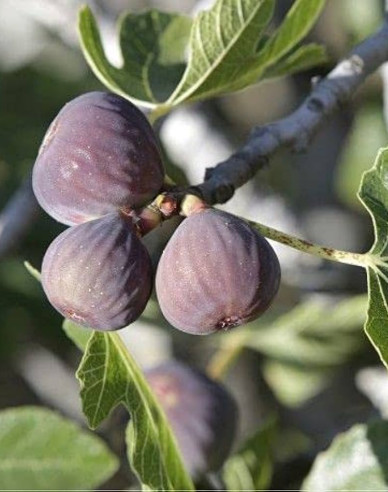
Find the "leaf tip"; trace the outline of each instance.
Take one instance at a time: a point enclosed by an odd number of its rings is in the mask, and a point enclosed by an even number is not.
[[[41,280],[41,274],[38,269],[37,269],[31,265],[32,264],[27,261],[24,261],[23,264],[26,269],[30,274],[32,276],[37,280],[40,282]]]
[[[79,10],[78,14],[80,19],[85,17],[88,16],[93,16],[92,10],[89,4],[82,4],[79,9]]]
[[[92,23],[92,25],[96,24],[96,21],[92,10],[89,4],[84,4],[80,6],[78,13],[78,29],[81,40],[82,42],[84,30],[85,31]]]

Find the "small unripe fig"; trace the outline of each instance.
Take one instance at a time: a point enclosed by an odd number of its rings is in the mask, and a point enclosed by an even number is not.
[[[103,216],[120,208],[139,207],[154,197],[163,186],[164,172],[155,135],[145,116],[133,104],[121,97],[111,93],[101,92],[91,92],[78,97],[64,106],[50,126],[43,141],[33,169],[33,188],[38,201],[44,210],[58,221],[68,225],[72,225]]]
[[[238,412],[235,402],[223,386],[211,380],[202,373],[176,361],[169,361],[145,371],[145,375],[155,395],[166,414],[168,420],[174,434],[184,462],[188,471],[193,477],[197,477],[209,471],[213,471],[220,468],[230,452],[236,432]]]
[[[164,251],[158,265],[156,277],[156,292],[161,309],[165,317],[174,327],[192,334],[203,335],[231,328],[255,319],[267,309],[277,292],[280,280],[280,266],[276,255],[267,240],[241,219],[220,210],[206,208],[194,213],[184,220],[175,232]]]
[[[103,331],[120,329],[137,319],[145,308],[152,289],[152,268],[150,258],[145,248],[136,235],[131,220],[117,212],[101,218],[71,227],[60,234],[50,245],[44,257],[42,267],[42,285],[51,304],[64,316],[84,326]]]

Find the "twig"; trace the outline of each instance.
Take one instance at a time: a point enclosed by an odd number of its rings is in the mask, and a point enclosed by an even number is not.
[[[309,95],[296,111],[285,118],[264,126],[254,128],[244,146],[230,157],[213,168],[208,169],[203,183],[195,187],[195,191],[209,204],[223,203],[229,200],[233,195],[235,190],[247,182],[261,169],[267,164],[269,157],[281,148],[288,147],[295,151],[305,150],[312,138],[328,117],[344,103],[350,99],[355,91],[364,83],[365,79],[382,65],[388,58],[388,20],[386,19],[381,29],[362,42],[324,78],[315,85]]]

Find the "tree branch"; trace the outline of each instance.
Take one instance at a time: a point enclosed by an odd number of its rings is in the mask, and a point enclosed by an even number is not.
[[[244,146],[226,160],[207,170],[204,182],[192,190],[198,194],[209,204],[223,203],[229,200],[233,195],[235,190],[247,182],[261,169],[266,165],[270,157],[281,148],[288,147],[295,151],[300,151],[305,149],[320,127],[331,114],[352,97],[353,93],[364,83],[365,79],[382,65],[388,58],[388,20],[386,20],[381,29],[361,43],[324,78],[315,85],[309,95],[296,111],[285,118],[264,126],[254,128]]]

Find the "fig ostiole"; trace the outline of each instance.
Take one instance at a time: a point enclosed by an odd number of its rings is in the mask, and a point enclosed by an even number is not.
[[[120,329],[135,321],[142,313],[150,296],[152,288],[152,267],[149,255],[137,235],[130,218],[118,213],[114,213],[101,218],[71,227],[60,234],[50,245],[44,257],[42,267],[42,285],[51,304],[64,316],[81,325],[97,330],[106,331]]]
[[[204,335],[222,330],[226,330],[253,320],[265,312],[271,303],[277,292],[280,280],[280,267],[276,254],[267,240],[242,220],[228,213],[212,208],[203,208],[186,218],[174,233],[162,254],[157,268],[156,279],[156,292],[161,309],[166,319],[174,327],[191,334]]]

